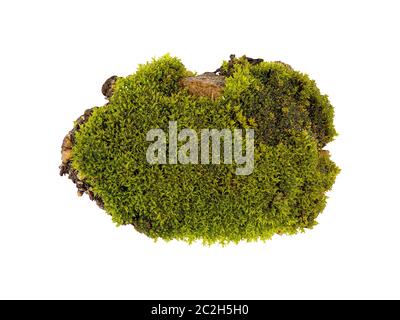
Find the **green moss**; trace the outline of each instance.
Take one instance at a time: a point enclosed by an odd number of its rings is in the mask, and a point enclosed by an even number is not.
[[[92,191],[103,200],[105,209],[119,225],[131,224],[152,238],[191,240],[201,239],[206,243],[267,239],[276,234],[293,234],[315,225],[317,216],[324,209],[326,201],[325,192],[331,188],[339,170],[322,149],[336,135],[333,123],[333,109],[326,96],[321,95],[314,82],[306,76],[281,63],[267,62],[251,65],[242,58],[232,66],[225,62],[222,68],[230,68],[223,95],[216,99],[192,96],[179,82],[190,74],[178,59],[166,55],[138,68],[137,72],[125,78],[118,78],[109,104],[94,110],[87,123],[76,134],[73,149],[72,165],[90,186]],[[146,140],[146,133],[153,128],[168,130],[168,121],[177,121],[179,129],[190,128],[197,130],[205,128],[255,128],[255,167],[253,173],[247,176],[235,175],[235,165],[149,165],[146,160],[146,151],[149,144]]]

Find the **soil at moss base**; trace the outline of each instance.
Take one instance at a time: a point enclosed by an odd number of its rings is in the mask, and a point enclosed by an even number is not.
[[[81,126],[86,123],[93,112],[94,108],[86,110],[75,122],[74,128],[64,137],[61,149],[62,158],[62,162],[59,167],[61,176],[67,175],[70,180],[76,185],[77,189],[78,196],[81,196],[86,193],[91,200],[95,201],[100,208],[104,209],[104,204],[101,198],[93,193],[91,190],[91,186],[83,180],[79,178],[79,174],[76,170],[72,168],[72,162],[71,158],[72,152],[72,148],[75,141],[75,133],[80,130]]]

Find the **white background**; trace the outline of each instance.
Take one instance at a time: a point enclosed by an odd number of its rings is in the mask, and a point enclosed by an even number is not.
[[[70,1],[0,1],[0,86],[1,90],[0,217],[0,298],[169,298],[253,298],[258,299],[277,298],[400,298],[399,129],[399,28],[399,1]],[[85,109],[105,102],[100,90],[103,80],[114,74],[122,76],[135,72],[137,65],[167,52],[180,57],[189,69],[201,72],[215,70],[231,53],[287,62],[297,69],[308,73],[330,97],[336,112],[335,123],[340,136],[327,147],[342,170],[332,191],[326,210],[318,219],[319,225],[303,234],[290,237],[275,236],[270,242],[205,247],[198,243],[191,246],[181,242],[154,242],[129,227],[116,227],[107,215],[86,197],[78,198],[73,183],[58,176],[61,139]]]

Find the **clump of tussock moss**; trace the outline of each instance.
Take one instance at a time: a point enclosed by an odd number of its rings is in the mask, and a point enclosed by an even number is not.
[[[132,225],[139,231],[153,238],[186,240],[190,242],[199,239],[207,243],[265,240],[276,234],[293,234],[316,225],[316,219],[326,205],[326,192],[332,187],[339,170],[323,148],[336,134],[333,123],[333,109],[326,95],[322,95],[314,82],[307,76],[280,62],[262,62],[252,63],[244,57],[225,62],[217,72],[225,77],[225,84],[221,95],[217,97],[199,96],[191,94],[181,82],[193,74],[186,69],[179,59],[167,55],[139,67],[137,72],[127,77],[114,78],[112,94],[107,105],[93,109],[87,121],[74,131],[72,151],[70,166],[92,195],[101,201],[106,211],[118,225]],[[168,131],[168,121],[177,121],[178,129],[189,128],[196,130],[207,128],[223,129],[255,128],[255,166],[252,174],[245,176],[235,175],[236,165],[151,165],[146,160],[146,151],[149,145],[145,135],[150,129],[159,128]]]

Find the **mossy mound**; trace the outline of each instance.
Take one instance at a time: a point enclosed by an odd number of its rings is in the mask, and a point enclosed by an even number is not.
[[[329,153],[322,149],[336,134],[333,124],[333,109],[327,97],[321,94],[314,81],[283,63],[232,57],[217,70],[219,82],[223,76],[223,87],[219,94],[193,94],[183,82],[194,75],[185,69],[179,59],[167,55],[138,68],[136,73],[126,77],[112,78],[112,95],[108,87],[103,89],[109,97],[109,104],[92,109],[84,121],[80,121],[68,137],[71,147],[62,167],[62,174],[69,173],[81,187],[80,192],[86,192],[100,204],[118,225],[133,225],[139,231],[153,238],[174,239],[189,241],[200,239],[207,243],[264,240],[276,234],[293,234],[315,225],[318,214],[322,212],[326,203],[326,193],[332,186],[339,169],[329,158]],[[190,128],[199,131],[204,128],[226,129],[254,128],[254,169],[251,175],[235,175],[236,164],[204,164],[172,165],[149,164],[146,159],[146,152],[149,145],[145,134],[151,129],[160,128],[168,132],[168,121],[177,121],[178,129]]]

